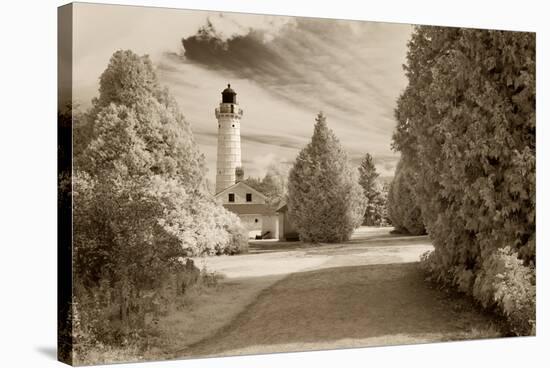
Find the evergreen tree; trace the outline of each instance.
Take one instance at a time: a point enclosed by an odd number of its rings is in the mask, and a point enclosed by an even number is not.
[[[288,198],[289,216],[295,225],[301,240],[308,242],[338,242],[348,240],[354,229],[361,224],[365,208],[365,199],[362,188],[358,183],[356,173],[351,167],[346,153],[334,133],[328,128],[325,116],[320,112],[317,117],[311,142],[300,152],[290,172],[288,182]]]
[[[364,216],[363,224],[370,226],[372,226],[380,224],[382,215],[379,211],[381,208],[380,204],[381,198],[380,192],[378,189],[377,179],[379,175],[376,170],[372,156],[368,153],[366,153],[361,162],[359,168],[359,184],[362,186],[366,200],[366,208]]]
[[[522,262],[501,261],[506,247],[530,268],[535,267],[535,170],[536,116],[535,79],[536,46],[534,33],[422,26],[416,27],[410,40],[405,69],[408,85],[398,101],[396,111],[398,125],[393,138],[394,148],[401,152],[404,165],[415,173],[417,180],[413,190],[415,202],[421,207],[423,218],[435,248],[430,268],[436,278],[459,286],[461,290],[471,293],[481,302],[489,305],[500,299],[506,316],[524,315],[523,321],[514,321],[527,334],[534,325],[534,300],[526,297],[534,292],[534,272],[518,269],[517,274],[532,274],[513,288],[509,284],[498,290],[496,286],[503,277],[503,269]]]
[[[388,195],[388,214],[394,227],[397,232],[415,235],[420,235],[425,233],[425,227],[423,223],[420,207],[416,203],[415,190],[416,180],[414,172],[409,168],[400,160],[397,166],[395,175],[390,185]]]
[[[457,261],[470,268],[479,266],[481,252],[487,255],[503,244],[510,244],[525,261],[534,263],[535,199],[535,35],[529,33],[421,26],[416,28],[411,38],[405,70],[410,83],[398,101],[396,112],[398,125],[394,135],[394,147],[401,152],[406,165],[419,175],[415,193],[430,234],[434,239],[438,250],[449,267],[455,267]],[[457,234],[449,238],[448,233]]]
[[[389,216],[388,209],[388,204],[389,192],[391,183],[384,183],[380,192],[379,200],[378,205],[378,211],[381,215],[380,226],[388,226],[392,224]]]

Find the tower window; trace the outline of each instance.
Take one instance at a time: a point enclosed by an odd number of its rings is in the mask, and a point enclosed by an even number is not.
[[[252,194],[250,193],[246,193],[246,202],[252,202]]]
[[[234,105],[231,105],[231,113],[234,113]]]
[[[255,222],[256,223],[258,223],[258,219],[256,217]]]
[[[228,202],[235,202],[235,194],[233,193],[229,193],[228,196]]]
[[[232,127],[235,127],[234,123],[233,125],[232,123]]]

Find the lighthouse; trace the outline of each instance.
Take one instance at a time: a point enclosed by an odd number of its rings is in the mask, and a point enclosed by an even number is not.
[[[222,91],[222,99],[220,105],[215,110],[215,114],[218,124],[217,162],[216,173],[216,194],[235,184],[237,179],[236,170],[242,170],[241,165],[240,121],[244,111],[238,106],[236,98],[236,92],[231,87],[229,83],[227,88]]]

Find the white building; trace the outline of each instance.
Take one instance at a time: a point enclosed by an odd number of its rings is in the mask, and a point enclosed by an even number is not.
[[[238,105],[236,99],[236,94],[229,85],[222,93],[222,100],[218,108],[215,109],[215,113],[218,123],[217,167],[216,178],[216,193],[217,193],[236,183],[236,169],[242,167],[241,159],[240,121],[244,111]]]
[[[275,239],[279,238],[278,229],[278,220],[277,213],[266,204],[266,196],[241,181],[242,176],[240,126],[243,111],[239,106],[236,99],[236,93],[229,84],[222,92],[222,100],[219,107],[214,110],[218,123],[218,134],[216,180],[216,199],[222,203],[225,208],[237,214],[248,230],[250,235],[260,235],[264,238]],[[239,178],[236,171],[240,171]]]
[[[216,199],[221,202],[226,209],[238,215],[242,223],[248,229],[250,236],[260,235],[265,239],[279,239],[278,225],[278,215],[275,210],[266,204],[266,196],[243,182],[238,182],[216,194]]]
[[[299,240],[299,236],[296,229],[291,221],[290,221],[288,213],[288,206],[286,202],[282,202],[279,206],[276,211],[278,218],[278,239],[282,241],[290,241]]]

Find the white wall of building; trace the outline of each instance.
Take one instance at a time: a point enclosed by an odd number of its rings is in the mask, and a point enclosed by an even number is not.
[[[262,234],[264,234],[269,231],[270,235],[266,238],[271,239],[278,239],[279,237],[279,230],[278,226],[279,222],[278,219],[278,215],[275,213],[271,215],[263,215],[262,218]]]
[[[242,166],[241,158],[240,122],[242,114],[242,110],[237,104],[227,103],[220,103],[220,107],[215,110],[217,121],[218,119],[218,134],[216,180],[216,193],[234,184],[236,178],[235,169]]]

